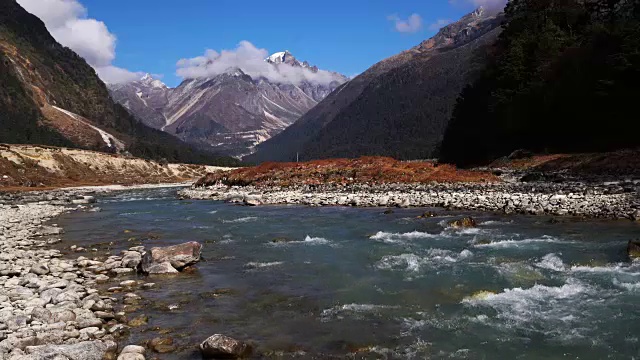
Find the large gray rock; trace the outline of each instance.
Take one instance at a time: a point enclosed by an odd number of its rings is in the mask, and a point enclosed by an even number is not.
[[[175,270],[180,270],[187,266],[195,264],[200,260],[200,256],[202,245],[197,242],[189,242],[187,243],[165,247],[155,247],[146,252],[142,260],[141,267],[142,271],[146,273],[163,273],[159,270],[164,269],[171,273],[171,267]]]
[[[127,268],[136,269],[141,262],[142,260],[142,256],[139,252],[131,251],[126,251],[122,260],[122,267]]]
[[[145,272],[149,274],[168,274],[179,273],[179,271],[174,268],[171,264],[171,263],[167,261],[162,263],[157,264],[153,264],[147,267]]]
[[[71,345],[53,345],[31,346],[26,347],[25,352],[35,360],[44,360],[53,359],[57,356],[63,356],[71,360],[101,360],[109,354],[113,354],[117,348],[117,343],[110,341],[87,341]]]
[[[248,344],[220,334],[215,334],[200,344],[200,349],[204,358],[228,358],[232,359],[246,357],[250,355],[252,351],[252,347]]]

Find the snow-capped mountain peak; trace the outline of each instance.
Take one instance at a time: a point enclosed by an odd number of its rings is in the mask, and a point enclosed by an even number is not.
[[[148,73],[147,72],[140,80],[141,83],[154,88],[167,88],[167,86],[161,81],[157,79],[154,79],[152,75]]]
[[[282,52],[277,52],[268,57],[266,60],[273,63],[278,64],[286,62],[288,56],[289,57],[293,57],[291,53],[287,50],[286,50]]]

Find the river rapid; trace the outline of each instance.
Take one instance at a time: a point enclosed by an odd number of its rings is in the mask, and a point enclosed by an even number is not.
[[[220,333],[254,343],[259,357],[302,358],[529,359],[628,359],[640,356],[640,311],[640,263],[629,262],[625,250],[628,240],[639,237],[640,225],[629,221],[602,221],[484,213],[421,208],[395,209],[388,215],[383,208],[276,206],[247,207],[212,201],[177,201],[174,189],[154,189],[116,193],[97,199],[102,212],[79,212],[67,214],[56,220],[66,231],[60,247],[66,249],[73,244],[91,249],[109,247],[112,254],[141,244],[148,248],[192,241],[204,243],[203,260],[195,272],[147,279],[156,283],[156,288],[137,292],[144,298],[143,305],[129,316],[148,315],[148,325],[132,329],[127,343],[140,343],[159,336],[171,336],[178,348],[175,352],[156,355],[162,359],[200,359],[197,344],[212,334]],[[472,215],[480,225],[474,228],[458,229],[447,227],[448,221]],[[436,212],[436,217],[417,218],[426,211]]]

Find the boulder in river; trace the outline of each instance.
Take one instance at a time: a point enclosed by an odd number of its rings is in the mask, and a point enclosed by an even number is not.
[[[467,228],[476,227],[477,225],[476,220],[471,217],[464,217],[464,218],[456,220],[451,221],[449,222],[449,226],[453,228]]]
[[[176,272],[190,265],[197,263],[200,259],[202,245],[197,242],[189,242],[181,244],[165,247],[155,247],[146,252],[142,260],[141,268],[144,273],[160,274]]]
[[[200,344],[200,349],[204,358],[220,358],[233,359],[246,357],[250,355],[252,351],[252,347],[250,345],[238,340],[219,334],[215,334]]]
[[[630,240],[628,243],[627,250],[628,256],[632,259],[636,259],[640,258],[640,240]]]
[[[244,204],[248,206],[255,206],[262,205],[262,197],[259,195],[246,195],[244,198]]]

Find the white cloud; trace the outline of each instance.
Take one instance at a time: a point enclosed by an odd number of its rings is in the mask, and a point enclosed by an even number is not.
[[[184,78],[199,78],[215,76],[227,72],[231,69],[238,68],[248,75],[255,79],[260,77],[264,77],[273,82],[291,84],[299,84],[303,82],[308,82],[322,84],[328,84],[334,81],[344,82],[344,78],[337,74],[321,70],[314,72],[305,68],[292,66],[283,63],[276,66],[263,60],[269,55],[268,50],[258,48],[248,41],[241,41],[235,49],[218,52],[210,49],[206,50],[205,54],[194,58],[182,59],[177,62],[177,75]]]
[[[438,19],[436,22],[432,23],[429,27],[429,29],[433,31],[437,31],[447,25],[451,23],[452,23],[452,21],[448,19]]]
[[[402,33],[415,33],[421,30],[423,26],[423,21],[422,17],[418,14],[415,13],[411,15],[406,19],[402,19],[396,15],[389,16],[388,19],[395,22],[395,30]]]
[[[98,75],[104,82],[112,84],[117,84],[126,83],[138,80],[144,76],[144,72],[132,72],[128,70],[118,67],[110,65],[105,66],[95,67],[96,72]],[[153,75],[154,78],[161,78],[161,76]]]
[[[116,38],[108,29],[105,23],[88,17],[86,8],[76,0],[18,0],[18,3],[28,11],[42,20],[51,34],[59,43],[72,49],[86,60],[96,71],[103,81],[110,83],[118,83],[131,81],[139,78],[140,73],[131,72],[125,69],[111,65],[116,56]]]

